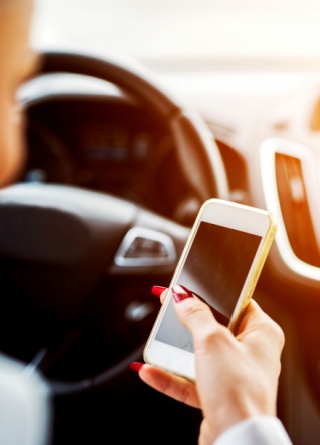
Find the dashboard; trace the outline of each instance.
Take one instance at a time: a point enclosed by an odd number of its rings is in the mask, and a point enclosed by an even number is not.
[[[28,107],[27,124],[27,135],[28,145],[33,147],[29,154],[25,168],[19,179],[22,182],[33,182],[72,185],[109,194],[123,198],[183,223],[188,223],[194,218],[196,209],[193,204],[193,198],[184,183],[172,140],[164,123],[133,103],[128,98],[112,96],[94,96],[80,93],[79,95],[66,95],[52,99],[47,97]]]

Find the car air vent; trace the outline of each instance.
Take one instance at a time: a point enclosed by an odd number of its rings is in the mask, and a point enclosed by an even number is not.
[[[296,157],[281,153],[276,153],[275,157],[276,177],[279,199],[283,218],[290,244],[295,254],[303,261],[315,266],[320,267],[320,253],[318,248],[309,206],[309,203],[303,173],[301,160]]]
[[[260,150],[260,164],[263,189],[266,206],[273,216],[278,224],[278,230],[275,241],[278,254],[282,261],[282,265],[294,272],[297,279],[312,279],[320,284],[320,178],[317,170],[320,160],[320,155],[317,150],[303,144],[280,138],[268,138],[262,144]]]

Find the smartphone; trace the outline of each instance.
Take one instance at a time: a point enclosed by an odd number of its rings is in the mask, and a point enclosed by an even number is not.
[[[268,211],[219,199],[209,199],[201,206],[170,283],[167,297],[160,310],[144,349],[144,361],[192,380],[195,380],[195,371],[192,335],[180,322],[174,310],[171,289],[176,283],[186,287],[209,305],[217,321],[226,326],[233,332],[240,315],[249,302],[254,290],[277,230],[277,225]]]

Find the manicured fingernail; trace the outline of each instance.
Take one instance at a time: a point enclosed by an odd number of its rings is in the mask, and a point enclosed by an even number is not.
[[[162,293],[165,289],[166,288],[162,286],[158,286],[156,285],[152,287],[152,291],[151,291],[153,295],[157,296],[155,297],[160,297]]]
[[[179,285],[175,285],[172,289],[172,294],[175,301],[176,302],[180,302],[187,298],[192,298],[193,296],[193,295],[186,287]]]
[[[144,364],[139,362],[132,362],[129,366],[130,369],[134,371],[139,372],[141,368],[142,368]]]

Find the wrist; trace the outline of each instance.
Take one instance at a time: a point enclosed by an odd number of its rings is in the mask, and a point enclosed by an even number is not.
[[[255,403],[251,403],[250,398],[246,400],[241,399],[238,402],[234,394],[229,396],[230,403],[223,407],[221,406],[219,410],[215,410],[214,416],[212,424],[213,427],[214,439],[216,439],[226,431],[238,424],[254,419],[277,418],[276,409],[275,404],[267,403],[264,399],[259,405],[255,399]]]

